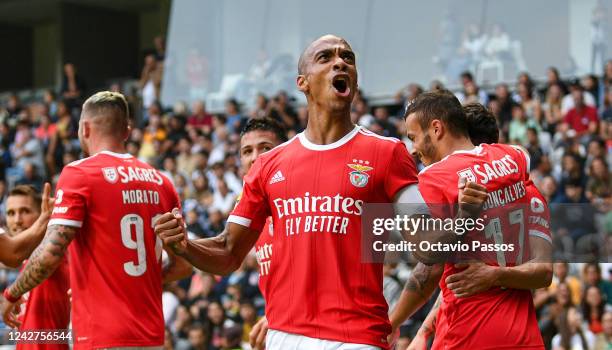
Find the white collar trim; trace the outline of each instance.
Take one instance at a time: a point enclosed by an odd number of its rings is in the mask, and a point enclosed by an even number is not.
[[[309,150],[318,151],[323,151],[338,148],[345,144],[355,137],[358,133],[361,128],[360,126],[356,125],[353,130],[344,136],[340,139],[330,144],[315,144],[308,140],[304,131],[297,136],[303,146]]]
[[[98,153],[99,154],[104,154],[115,157],[125,159],[134,157],[131,154],[127,153],[117,153],[105,150]]]

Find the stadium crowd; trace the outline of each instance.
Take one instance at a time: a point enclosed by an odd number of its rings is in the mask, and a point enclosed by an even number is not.
[[[551,206],[555,253],[554,280],[550,288],[534,291],[534,301],[546,347],[557,349],[607,349],[612,345],[612,264],[607,263],[612,256],[612,182],[609,169],[612,158],[612,61],[607,61],[603,76],[588,75],[579,80],[562,80],[555,68],[548,68],[546,81],[534,82],[527,73],[519,74],[516,85],[501,83],[489,91],[479,87],[468,71],[460,75],[463,88],[455,93],[462,103],[478,102],[488,107],[497,118],[502,142],[522,145],[530,152],[531,177]],[[133,129],[127,147],[129,152],[159,169],[173,181],[182,202],[182,208],[190,234],[199,237],[213,237],[221,232],[241,190],[243,174],[239,162],[240,131],[249,119],[269,117],[278,121],[285,127],[289,138],[304,130],[307,119],[306,107],[296,105],[287,93],[281,92],[274,96],[259,95],[252,109],[246,109],[233,99],[227,100],[225,114],[210,114],[202,101],[163,107],[159,101],[163,52],[146,57],[138,91],[124,91],[134,113]],[[14,94],[0,104],[0,206],[3,212],[7,193],[16,185],[29,184],[41,191],[45,181],[55,182],[63,166],[81,157],[77,133],[81,104],[90,92],[73,65],[66,63],[61,91],[46,91],[41,100],[22,101]],[[258,289],[258,267],[255,255],[251,253],[238,271],[224,278],[195,270],[190,278],[166,286],[163,299],[168,349],[247,349],[249,332],[264,311],[264,301]],[[411,84],[397,93],[393,104],[372,106],[361,92],[355,97],[351,114],[352,121],[381,135],[397,137],[409,144],[402,115],[405,105],[426,88]],[[397,300],[414,263],[409,259],[387,264],[385,270],[384,293],[391,308]],[[423,310],[402,327],[400,348],[404,349],[427,313]],[[0,273],[0,286],[3,290],[16,276],[16,270],[4,269]],[[435,80],[428,89],[441,89],[443,85]],[[114,84],[108,89],[120,91],[121,85]]]

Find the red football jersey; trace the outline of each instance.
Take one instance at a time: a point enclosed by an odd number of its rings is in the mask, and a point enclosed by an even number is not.
[[[31,330],[64,330],[69,328],[70,316],[70,298],[68,295],[68,289],[70,288],[68,259],[67,255],[53,274],[41,284],[24,295],[25,301],[20,318],[22,323],[19,329],[20,331]],[[23,343],[19,342],[16,346],[17,350],[35,349],[58,350],[64,350],[68,349],[68,344],[37,344]],[[23,265],[25,268],[26,262]]]
[[[266,313],[271,329],[322,339],[349,343],[366,344],[387,348],[386,338],[391,330],[387,314],[388,307],[382,293],[382,264],[361,263],[361,219],[364,203],[392,203],[399,190],[417,182],[415,165],[404,144],[396,139],[381,137],[356,126],[350,133],[333,144],[325,145],[312,144],[303,133],[259,157],[246,177],[242,198],[228,220],[251,228],[260,233],[267,217],[272,215],[274,252],[268,278]]]
[[[170,211],[175,207],[179,207],[179,199],[170,181],[153,168],[128,154],[118,154],[105,151],[93,156],[70,164],[64,168],[58,181],[55,206],[49,225],[56,224],[79,227],[79,232],[70,246],[70,277],[73,296],[72,315],[74,347],[80,349],[137,346],[161,346],[164,341],[164,324],[162,311],[161,242],[153,231],[156,216]]]
[[[459,151],[424,169],[419,175],[419,188],[426,202],[432,206],[432,212],[438,215],[455,215],[453,204],[458,203],[458,181],[461,176],[486,186],[489,193],[482,215],[487,218],[484,232],[474,232],[466,234],[462,241],[472,245],[475,240],[483,244],[513,244],[514,249],[510,251],[487,251],[474,250],[456,254],[455,260],[478,259],[492,265],[512,266],[526,261],[529,255],[528,234],[550,238],[550,233],[536,222],[542,224],[543,220],[530,220],[534,216],[546,216],[547,211],[539,206],[534,213],[530,204],[531,198],[536,198],[539,194],[528,178],[528,160],[522,151],[512,146],[496,144],[491,145],[483,144],[470,151]],[[436,336],[433,349],[496,349],[500,348],[543,349],[543,343],[538,327],[530,290],[494,288],[471,297],[458,299],[446,286],[445,279],[458,271],[452,263],[447,263],[440,284],[443,300],[439,313]],[[444,210],[436,204],[445,204]]]
[[[255,245],[255,252],[259,268],[259,279],[258,284],[263,297],[267,301],[267,285],[272,256],[273,236],[273,225],[271,217],[268,217],[261,233]]]

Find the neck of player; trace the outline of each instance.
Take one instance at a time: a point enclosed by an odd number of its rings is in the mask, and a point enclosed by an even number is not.
[[[90,155],[94,155],[99,153],[103,151],[109,151],[114,153],[123,154],[127,153],[126,149],[123,142],[119,142],[111,140],[102,140],[95,144],[90,144],[89,151]]]
[[[467,138],[450,138],[445,142],[441,143],[440,148],[440,159],[457,151],[468,151],[474,149],[475,145]]]
[[[334,143],[352,131],[355,126],[350,119],[350,103],[346,109],[335,111],[330,111],[322,108],[314,103],[310,103],[308,107],[308,123],[305,131],[305,135],[310,142],[322,145]]]

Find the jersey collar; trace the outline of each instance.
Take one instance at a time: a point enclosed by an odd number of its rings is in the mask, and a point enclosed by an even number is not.
[[[99,154],[104,154],[115,157],[125,159],[134,157],[131,154],[127,153],[117,153],[105,150],[98,153]]]
[[[315,144],[308,140],[304,132],[298,134],[298,138],[302,145],[306,148],[310,150],[317,151],[323,151],[338,148],[343,145],[350,141],[350,140],[356,136],[360,129],[361,126],[355,125],[354,129],[340,139],[330,144],[325,144],[323,145],[319,144]]]

